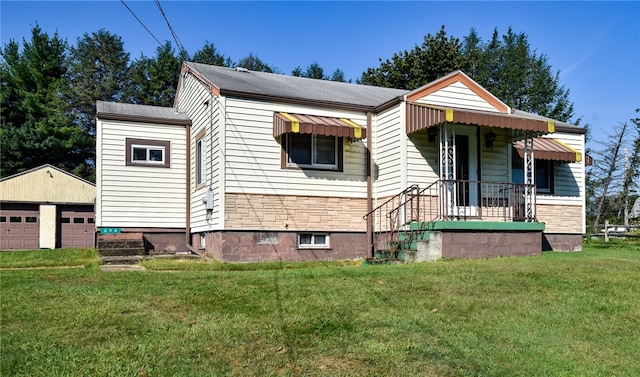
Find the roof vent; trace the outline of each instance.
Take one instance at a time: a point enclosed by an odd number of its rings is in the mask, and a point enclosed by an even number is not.
[[[235,70],[239,72],[243,72],[248,73],[249,71],[249,69],[242,67],[235,67]]]

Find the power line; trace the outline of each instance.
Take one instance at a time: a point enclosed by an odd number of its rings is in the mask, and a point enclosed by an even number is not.
[[[159,1],[160,0],[155,0],[155,2],[159,10],[163,17],[166,22],[172,36],[180,52],[180,53],[185,61],[187,58],[187,52],[185,48],[184,48],[177,35],[170,23]]]
[[[162,44],[155,36],[144,24],[137,16],[129,7],[125,2],[124,0],[120,0],[121,2],[129,11],[134,17],[144,28],[154,39],[157,42],[159,46],[162,46]]]

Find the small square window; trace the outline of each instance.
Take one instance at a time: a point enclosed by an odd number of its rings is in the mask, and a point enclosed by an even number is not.
[[[329,235],[322,233],[298,233],[298,248],[327,248],[330,246],[329,241]]]
[[[0,216],[0,222],[6,222],[7,220],[6,216]]]

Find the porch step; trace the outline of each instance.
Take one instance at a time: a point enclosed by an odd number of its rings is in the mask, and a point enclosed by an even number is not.
[[[139,264],[146,257],[139,255],[130,255],[126,256],[100,256],[101,263],[104,265],[130,265]]]

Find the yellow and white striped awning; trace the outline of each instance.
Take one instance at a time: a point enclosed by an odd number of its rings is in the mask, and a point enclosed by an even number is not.
[[[366,138],[366,128],[346,118],[342,118],[297,114],[282,112],[274,112],[273,133],[276,138],[283,134],[290,133],[312,134],[328,136],[347,137],[354,139],[361,139]]]

